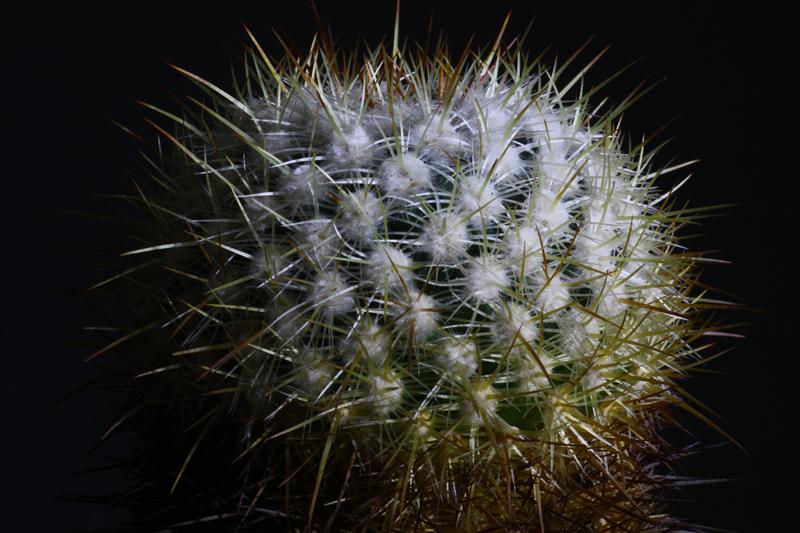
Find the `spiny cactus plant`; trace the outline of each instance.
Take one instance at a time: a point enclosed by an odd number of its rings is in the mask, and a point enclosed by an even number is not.
[[[157,152],[146,157],[153,179],[129,198],[151,217],[134,228],[140,245],[125,255],[136,262],[112,279],[119,288],[132,284],[128,307],[141,322],[107,347],[134,346],[125,359],[136,371],[135,406],[124,418],[146,428],[160,455],[179,454],[181,461],[166,464],[174,498],[199,513],[176,514],[188,524],[212,522],[249,530],[257,524],[307,531],[662,531],[674,526],[660,505],[669,448],[658,436],[666,406],[686,403],[675,381],[699,358],[694,341],[709,330],[697,317],[706,300],[695,279],[697,258],[682,247],[675,231],[702,211],[673,207],[671,188],[657,186],[659,176],[684,167],[652,168],[653,151],[624,139],[618,121],[634,96],[615,107],[594,101],[580,74],[563,80],[571,61],[548,70],[519,44],[451,57],[442,43],[435,53],[380,45],[361,56],[342,54],[322,38],[302,57],[269,58],[255,40],[244,57],[243,78],[229,91],[179,68],[205,93],[179,115],[147,105],[172,126],[155,125],[160,135]]]

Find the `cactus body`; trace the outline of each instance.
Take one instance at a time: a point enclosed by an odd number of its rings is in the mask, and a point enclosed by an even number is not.
[[[144,279],[140,310],[170,339],[163,342],[177,356],[152,368],[141,380],[157,380],[159,394],[182,397],[180,414],[164,413],[162,418],[207,446],[222,426],[234,443],[215,459],[235,470],[239,486],[213,504],[237,524],[277,521],[288,529],[389,530],[639,531],[667,529],[658,502],[662,448],[656,432],[662,407],[681,401],[673,383],[695,352],[689,343],[703,331],[692,319],[701,300],[693,294],[694,263],[678,244],[674,231],[691,215],[670,207],[671,195],[657,188],[649,152],[625,146],[616,121],[622,109],[596,110],[577,88],[580,78],[562,81],[520,51],[492,52],[461,62],[380,48],[344,63],[332,50],[316,46],[306,58],[274,62],[257,51],[246,54],[246,82],[231,94],[188,72],[208,96],[164,134],[153,183],[140,198],[154,218],[131,257],[153,260],[125,277]],[[182,469],[176,468],[176,489],[192,477],[192,449]]]

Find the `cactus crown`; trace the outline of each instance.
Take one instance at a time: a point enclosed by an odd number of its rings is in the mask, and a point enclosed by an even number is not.
[[[443,47],[435,54],[378,46],[359,58],[341,55],[323,40],[316,41],[308,56],[271,61],[257,44],[245,55],[245,79],[230,93],[185,70],[208,96],[182,117],[151,107],[176,122],[174,133],[156,126],[172,148],[161,148],[152,186],[139,197],[156,220],[134,257],[156,256],[125,278],[158,268],[143,292],[155,326],[169,330],[178,357],[142,378],[189,383],[197,405],[182,412],[180,427],[205,427],[207,420],[239,422],[236,454],[219,460],[242,466],[245,480],[235,498],[239,518],[267,517],[312,530],[417,527],[423,530],[508,528],[552,531],[646,529],[665,523],[655,496],[661,483],[656,433],[661,407],[681,401],[674,380],[697,352],[689,344],[705,330],[693,319],[703,300],[693,293],[696,257],[684,252],[674,233],[694,212],[670,207],[671,191],[658,191],[654,180],[669,169],[654,170],[645,146],[626,147],[617,126],[624,107],[591,106],[580,75],[562,82],[564,68],[548,70],[517,46],[452,59]]]

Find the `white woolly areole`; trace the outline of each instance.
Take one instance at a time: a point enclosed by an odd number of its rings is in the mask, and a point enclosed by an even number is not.
[[[420,120],[411,128],[408,141],[411,146],[415,147],[418,152],[440,159],[446,158],[448,154],[454,154],[466,149],[468,145],[452,123],[440,113],[435,113]]]
[[[421,192],[431,188],[431,170],[421,159],[412,153],[405,153],[394,158],[383,162],[378,172],[380,184],[386,195],[409,199]]]
[[[609,275],[596,280],[592,283],[592,287],[594,294],[594,302],[596,302],[598,312],[603,316],[613,319],[617,319],[627,309],[628,305],[623,300],[628,298],[624,286],[616,281],[617,277],[613,275]]]
[[[387,415],[398,407],[402,401],[403,389],[403,385],[395,372],[391,370],[368,376],[368,381],[369,393],[366,399],[368,404],[377,413],[383,415]]]
[[[504,207],[501,200],[498,196],[494,185],[491,180],[474,175],[467,175],[460,180],[457,201],[460,208],[470,217],[470,221],[478,225],[484,220],[488,218],[492,218],[502,211]]]
[[[541,244],[545,239],[544,235],[541,235],[536,226],[526,225],[522,225],[508,229],[504,248],[509,266],[516,272],[522,272],[523,268],[526,273],[536,269],[543,258]]]
[[[301,363],[298,370],[299,385],[301,389],[310,395],[315,397],[319,395],[331,382],[333,374],[329,364],[324,359],[318,358],[311,358]]]
[[[602,197],[592,197],[584,208],[584,226],[589,230],[597,234],[602,234],[608,236],[613,236],[618,227],[618,220],[613,206],[616,202],[612,199],[604,196]]]
[[[375,231],[376,226],[382,213],[383,207],[382,203],[374,193],[368,190],[346,193],[342,201],[340,217],[337,221],[337,227],[343,235],[356,241],[363,241],[371,239]]]
[[[471,103],[472,107],[469,112],[473,121],[477,126],[483,137],[489,139],[505,139],[512,138],[514,132],[518,129],[518,125],[514,123],[516,112],[513,102],[509,102],[506,94],[502,94],[492,97],[482,94],[478,91],[473,91],[467,99]]]
[[[289,342],[299,334],[307,327],[307,323],[299,297],[293,294],[286,294],[274,302],[271,306],[267,308],[266,317],[269,326],[277,335],[282,345]]]
[[[526,165],[521,156],[526,149],[524,146],[509,142],[496,141],[486,146],[484,161],[482,165],[482,173],[487,176],[490,171],[493,178],[500,179],[515,175],[523,171]]]
[[[623,197],[619,197],[614,199],[611,206],[612,211],[616,216],[616,220],[618,224],[629,222],[631,217],[641,216],[645,210],[645,206],[630,198]]]
[[[466,255],[466,250],[469,244],[467,226],[462,216],[455,212],[447,211],[443,213],[434,213],[425,221],[419,243],[424,251],[429,253],[435,263],[447,263],[461,259]]]
[[[586,265],[599,272],[613,272],[616,268],[616,261],[613,255],[616,249],[616,244],[618,240],[615,235],[604,231],[597,231],[588,226],[586,229],[578,234],[575,240],[574,251],[574,256],[577,260]]]
[[[582,358],[591,356],[596,349],[599,338],[602,332],[602,323],[596,318],[574,309],[568,309],[567,312],[556,318],[560,327],[562,339],[562,345],[564,352],[572,358]]]
[[[557,364],[557,362],[544,352],[537,352],[538,361],[533,355],[526,350],[520,349],[517,353],[518,368],[517,372],[519,388],[524,391],[529,392],[550,388],[552,378],[550,374]]]
[[[328,162],[336,168],[345,169],[358,166],[366,162],[372,157],[374,150],[372,145],[373,141],[364,127],[358,125],[351,128],[344,130],[341,135],[335,132],[330,148],[328,156]]]
[[[546,188],[540,188],[534,192],[529,201],[529,218],[539,229],[544,240],[549,239],[555,231],[567,229],[568,223],[572,221],[569,211],[569,204],[565,202],[563,196],[559,198],[558,194]]]
[[[530,342],[534,341],[539,335],[539,326],[530,309],[519,302],[511,302],[496,305],[495,321],[492,326],[493,335],[500,344],[511,344],[513,341],[515,345],[521,344],[519,340],[520,338]]]
[[[462,402],[462,411],[466,421],[469,425],[476,426],[480,426],[491,421],[494,417],[498,402],[496,398],[497,392],[490,384],[483,383],[470,388],[469,394]]]
[[[452,339],[445,343],[436,358],[437,365],[441,368],[459,377],[467,378],[471,376],[476,372],[478,365],[478,354],[474,345],[471,344],[468,339]]]
[[[311,298],[315,305],[320,307],[330,314],[342,313],[350,310],[354,307],[355,303],[352,293],[353,287],[348,286],[339,272],[324,272],[319,275],[314,282],[312,291]]]
[[[546,144],[541,147],[540,156],[538,162],[542,180],[542,185],[555,193],[559,193],[565,190],[571,193],[577,191],[579,187],[579,177],[578,172],[579,168],[575,166],[568,156],[567,151],[567,143],[558,141],[551,141],[551,144]]]
[[[499,298],[501,291],[509,286],[509,279],[506,266],[504,262],[492,256],[484,255],[469,264],[466,270],[465,293],[465,297],[469,299],[472,298],[482,302],[490,302]]]
[[[303,250],[308,258],[319,265],[325,265],[329,263],[332,257],[338,253],[342,245],[341,240],[335,230],[332,223],[328,220],[312,220],[292,228],[298,233],[297,238],[300,242]]]
[[[379,289],[388,288],[401,288],[404,286],[408,287],[412,279],[412,262],[411,258],[398,248],[392,246],[380,245],[369,255],[368,261],[367,272],[368,279]]]
[[[535,296],[535,307],[545,314],[551,313],[571,302],[569,290],[562,277],[555,269],[551,268],[547,277],[541,272],[532,277],[532,285]]]
[[[253,256],[253,260],[250,266],[250,272],[261,280],[265,281],[269,281],[279,275],[290,267],[289,262],[283,254],[285,251],[269,247],[265,247]]]
[[[520,120],[521,124],[521,129],[533,133],[542,142],[546,142],[547,138],[555,139],[563,137],[565,133],[560,120],[552,109],[546,98],[539,98],[528,106]]]
[[[585,369],[581,378],[581,384],[585,392],[598,392],[604,388],[613,377],[612,368],[608,361],[593,362],[592,366]]]
[[[587,178],[592,178],[592,181],[601,183],[606,186],[610,178],[616,174],[618,166],[608,158],[616,157],[603,149],[599,148],[597,152],[588,152],[583,158],[581,174]]]
[[[283,177],[280,182],[279,189],[283,203],[290,208],[294,207],[311,205],[314,201],[318,201],[329,187],[326,177],[319,171],[315,165],[306,164],[302,164]]]
[[[413,328],[413,336],[419,339],[423,339],[433,332],[437,327],[438,314],[437,309],[437,302],[430,296],[426,294],[415,290],[411,290],[395,305],[396,309],[396,322],[399,333],[409,335]]]
[[[426,440],[432,440],[434,437],[433,433],[434,431],[432,417],[429,411],[425,410],[420,412],[414,421],[413,428],[418,438]]]
[[[258,230],[262,230],[266,229],[273,218],[278,206],[273,192],[265,191],[260,188],[252,194],[245,198],[243,204],[246,214],[250,221]]]
[[[386,360],[390,353],[391,338],[385,328],[372,322],[366,322],[353,334],[353,338],[347,344],[345,350],[345,357],[349,364],[356,356],[360,356],[371,362],[377,366],[381,366]]]

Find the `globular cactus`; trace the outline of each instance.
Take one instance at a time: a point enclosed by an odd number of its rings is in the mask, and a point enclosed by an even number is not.
[[[147,259],[115,277],[137,287],[130,305],[143,322],[120,340],[146,339],[133,355],[140,403],[130,417],[161,425],[157,434],[191,443],[177,450],[186,460],[171,467],[172,491],[193,491],[215,518],[234,529],[269,523],[289,530],[544,531],[661,531],[672,526],[660,503],[667,449],[657,434],[665,407],[684,402],[674,382],[698,356],[693,341],[708,330],[696,318],[705,301],[696,284],[696,258],[680,245],[675,231],[698,212],[672,207],[672,190],[656,188],[656,178],[673,169],[655,169],[645,145],[628,145],[618,129],[621,107],[593,106],[581,75],[562,81],[563,69],[547,70],[518,46],[452,59],[443,48],[431,56],[380,46],[359,57],[341,55],[322,39],[304,57],[268,58],[257,44],[245,56],[244,80],[230,92],[183,70],[206,94],[181,116],[149,106],[175,123],[173,128],[160,127],[159,151],[151,157],[153,183],[139,188],[134,199],[154,217],[137,228],[141,244],[127,256]],[[192,484],[194,463],[217,463],[222,481]]]

